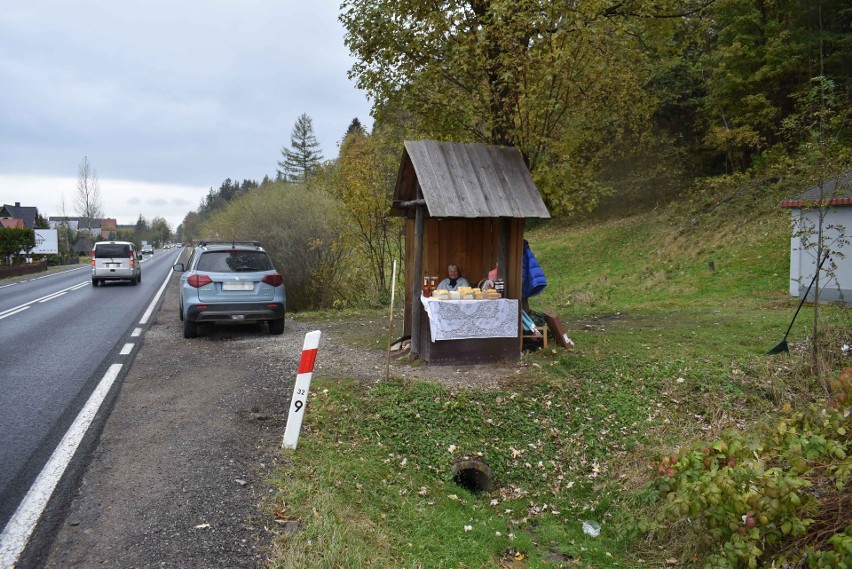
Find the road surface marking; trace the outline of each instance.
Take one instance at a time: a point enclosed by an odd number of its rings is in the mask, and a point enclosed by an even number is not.
[[[14,567],[27,544],[37,523],[58,483],[121,370],[123,364],[112,364],[103,377],[40,473],[0,535],[0,567]]]

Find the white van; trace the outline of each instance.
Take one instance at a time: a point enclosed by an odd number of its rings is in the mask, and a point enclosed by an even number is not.
[[[134,243],[126,241],[103,241],[95,243],[92,252],[92,285],[96,287],[108,280],[127,280],[134,286],[141,281],[141,264]]]

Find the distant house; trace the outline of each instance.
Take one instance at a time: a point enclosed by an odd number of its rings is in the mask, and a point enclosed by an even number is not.
[[[790,295],[798,298],[802,297],[813,279],[818,265],[816,246],[820,207],[826,208],[823,222],[824,242],[832,254],[822,268],[820,279],[820,300],[826,302],[842,302],[852,306],[852,169],[822,184],[810,188],[781,202],[780,207],[790,208],[792,225],[790,265]],[[808,298],[813,298],[815,292],[811,289]],[[829,268],[833,263],[835,267],[829,275]]]
[[[100,234],[102,239],[107,240],[114,240],[117,235],[117,220],[113,218],[105,218],[100,220],[101,230]]]
[[[60,217],[50,217],[48,221],[49,227],[52,229],[58,229],[59,227],[66,226],[72,231],[76,232],[80,229],[78,226],[79,222],[75,220],[67,219]]]
[[[81,257],[90,254],[94,242],[100,240],[113,240],[117,238],[117,233],[118,229],[117,220],[113,218],[93,219],[91,221],[84,217],[58,216],[49,216],[48,221],[51,228],[56,228],[64,224],[70,229],[78,234],[78,238],[73,247]],[[88,225],[91,225],[91,232],[89,233]]]
[[[0,219],[23,219],[24,227],[31,229],[35,228],[35,224],[38,217],[38,207],[21,206],[20,202],[17,202],[13,205],[6,204],[0,207]]]
[[[0,227],[7,228],[25,228],[24,219],[0,218]]]
[[[67,222],[69,227],[75,231],[82,232],[89,232],[88,226],[91,224],[91,235],[99,239],[105,222],[108,224],[112,221],[112,226],[115,227],[115,219],[92,219],[91,223],[86,217],[57,216],[51,216],[47,219],[52,228],[58,223],[63,223]]]

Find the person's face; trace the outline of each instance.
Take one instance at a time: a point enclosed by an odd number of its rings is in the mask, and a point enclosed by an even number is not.
[[[448,268],[448,277],[452,280],[454,280],[458,278],[459,274],[458,268],[455,266],[451,266],[449,267]]]

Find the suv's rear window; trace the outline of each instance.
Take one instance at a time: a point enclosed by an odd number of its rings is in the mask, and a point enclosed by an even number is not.
[[[196,268],[197,271],[209,272],[246,272],[265,271],[274,270],[271,261],[266,253],[261,251],[238,251],[209,251],[201,255]]]
[[[130,258],[130,249],[129,245],[123,244],[100,244],[95,247],[95,257],[109,257]]]

